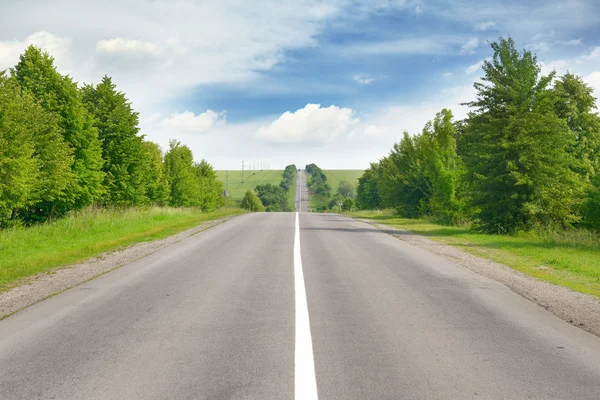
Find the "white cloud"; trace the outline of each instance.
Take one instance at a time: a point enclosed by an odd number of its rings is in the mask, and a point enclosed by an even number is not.
[[[373,78],[366,74],[358,74],[353,76],[353,80],[359,84],[368,85],[375,81],[375,78]]]
[[[584,81],[591,86],[594,90],[595,96],[596,98],[600,98],[600,71],[595,71],[584,77]],[[600,106],[600,104],[597,104],[597,107]]]
[[[64,65],[68,60],[72,42],[71,38],[57,36],[45,31],[39,31],[28,36],[22,41],[15,40],[9,41],[0,41],[0,70],[12,67],[18,62],[19,57],[28,46],[34,45],[43,49],[50,53],[55,59],[57,65]]]
[[[569,46],[577,46],[581,44],[583,40],[582,38],[578,38],[580,39],[564,40],[556,40],[555,43]]]
[[[423,13],[424,11],[422,7],[418,5],[415,8],[415,14],[419,15]]]
[[[478,63],[471,65],[465,69],[465,74],[467,75],[471,75],[480,70],[484,64],[484,61],[489,61],[492,59],[488,57],[488,58],[485,59],[478,62]]]
[[[539,62],[541,69],[542,76],[543,75],[547,75],[553,71],[554,70],[559,74],[566,72],[566,68],[569,66],[569,62],[565,60],[556,60],[547,63],[543,62]]]
[[[359,118],[356,118],[352,109],[348,108],[341,108],[333,105],[326,108],[321,108],[320,104],[308,104],[303,108],[292,113],[286,112],[269,125],[265,125],[257,130],[256,135],[259,138],[266,141],[282,143],[302,143],[325,144],[333,142],[341,137],[347,136],[355,132],[360,123]]]
[[[473,54],[475,50],[479,45],[479,39],[475,37],[470,39],[465,43],[461,46],[461,53],[466,54]]]
[[[130,40],[119,38],[114,38],[116,39],[100,40],[96,45],[96,51],[99,53],[123,55],[132,55],[136,56],[145,55],[157,56],[162,53],[162,49],[157,43],[140,40]]]
[[[474,28],[475,28],[476,31],[486,31],[496,27],[496,22],[492,21],[489,21],[485,22],[481,22],[476,24]]]
[[[219,113],[208,109],[206,112],[196,115],[192,112],[188,111],[181,113],[174,113],[168,118],[160,122],[160,127],[166,130],[170,134],[194,134],[199,135],[208,133],[217,126],[225,123],[225,112]]]
[[[444,77],[452,77],[453,75],[453,73],[451,72],[445,72],[441,75]]]
[[[343,54],[364,54],[369,55],[392,54],[411,54],[432,55],[447,54],[455,51],[457,47],[464,46],[465,38],[459,35],[455,36],[451,35],[433,35],[431,36],[415,37],[384,41],[373,43],[364,43],[346,46],[340,49]]]
[[[582,62],[587,61],[595,59],[600,57],[600,46],[593,49],[587,54],[581,56],[577,62],[579,64],[584,63]]]

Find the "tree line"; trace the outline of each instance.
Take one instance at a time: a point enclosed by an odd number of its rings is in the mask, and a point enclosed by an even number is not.
[[[493,58],[483,64],[484,77],[474,85],[477,99],[467,104],[471,109],[466,120],[455,121],[450,110],[443,109],[416,135],[403,134],[402,139],[394,145],[389,155],[370,166],[359,180],[356,202],[359,209],[393,208],[406,217],[429,217],[446,224],[470,222],[479,230],[492,233],[506,233],[551,228],[565,228],[577,226],[600,229],[600,117],[596,111],[596,99],[591,88],[579,77],[569,72],[557,78],[554,71],[545,77],[535,55],[527,49],[518,52],[512,39],[501,38],[491,44]]]
[[[288,201],[288,194],[293,187],[293,181],[297,170],[294,164],[286,166],[283,175],[283,179],[278,186],[269,183],[258,185],[252,190],[246,192],[241,204],[242,208],[246,209],[250,211],[259,212],[265,211],[270,212],[285,212],[294,211],[293,206]]]
[[[338,207],[341,202],[341,210],[349,211],[354,208],[355,186],[350,182],[343,180],[339,181],[337,192],[332,195],[332,189],[329,183],[327,183],[327,177],[320,167],[313,163],[306,165],[305,169],[309,176],[307,183],[307,187],[315,199],[317,211],[325,211],[334,209]]]
[[[92,205],[122,207],[157,205],[199,207],[203,210],[212,210],[222,205],[222,187],[211,165],[207,161],[194,162],[191,150],[176,140],[172,140],[166,153],[155,143],[146,140],[139,130],[139,116],[125,96],[106,75],[98,85],[86,84],[81,87],[68,76],[62,75],[56,69],[53,58],[43,50],[30,45],[20,57],[18,64],[9,70],[0,72],[0,227],[43,222]]]

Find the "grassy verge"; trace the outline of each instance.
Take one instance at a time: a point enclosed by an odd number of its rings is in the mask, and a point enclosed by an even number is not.
[[[242,183],[242,170],[235,170],[229,172],[228,190],[231,196],[228,199],[228,205],[239,207],[244,196],[247,190],[254,189],[257,185],[270,183],[278,187],[283,177],[283,170],[259,171],[243,171],[244,182]],[[225,185],[227,172],[228,171],[221,170],[216,171],[218,179]]]
[[[195,209],[148,208],[146,209],[131,209],[122,211],[98,210],[81,212],[55,222],[26,228],[16,228],[0,231],[0,291],[7,290],[20,280],[29,276],[81,261],[98,254],[140,242],[155,240],[169,236],[204,222],[243,213],[240,209],[223,209],[208,213],[204,213]]]
[[[287,194],[288,204],[289,210],[295,211],[295,198],[296,188],[297,176],[296,173],[293,177],[292,182],[290,189]]]
[[[380,223],[407,230],[426,236],[435,241],[459,247],[469,253],[501,263],[526,274],[549,282],[567,287],[575,291],[594,295],[600,297],[600,236],[585,230],[539,233],[528,233],[516,235],[492,235],[473,232],[467,227],[444,226],[420,219],[415,220],[398,217],[389,212],[369,211],[349,214],[356,218],[366,218]]]

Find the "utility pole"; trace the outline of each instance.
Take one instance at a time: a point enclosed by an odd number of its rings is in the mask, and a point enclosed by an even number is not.
[[[244,161],[242,161],[242,183],[244,183]]]

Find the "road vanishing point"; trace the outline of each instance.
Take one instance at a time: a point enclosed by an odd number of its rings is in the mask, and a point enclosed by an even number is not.
[[[242,215],[32,306],[0,322],[0,399],[315,399],[330,400],[375,399],[600,399],[600,339],[571,325],[496,282],[360,222],[340,215],[306,213],[308,206],[304,171],[297,173],[296,213],[256,213]]]

